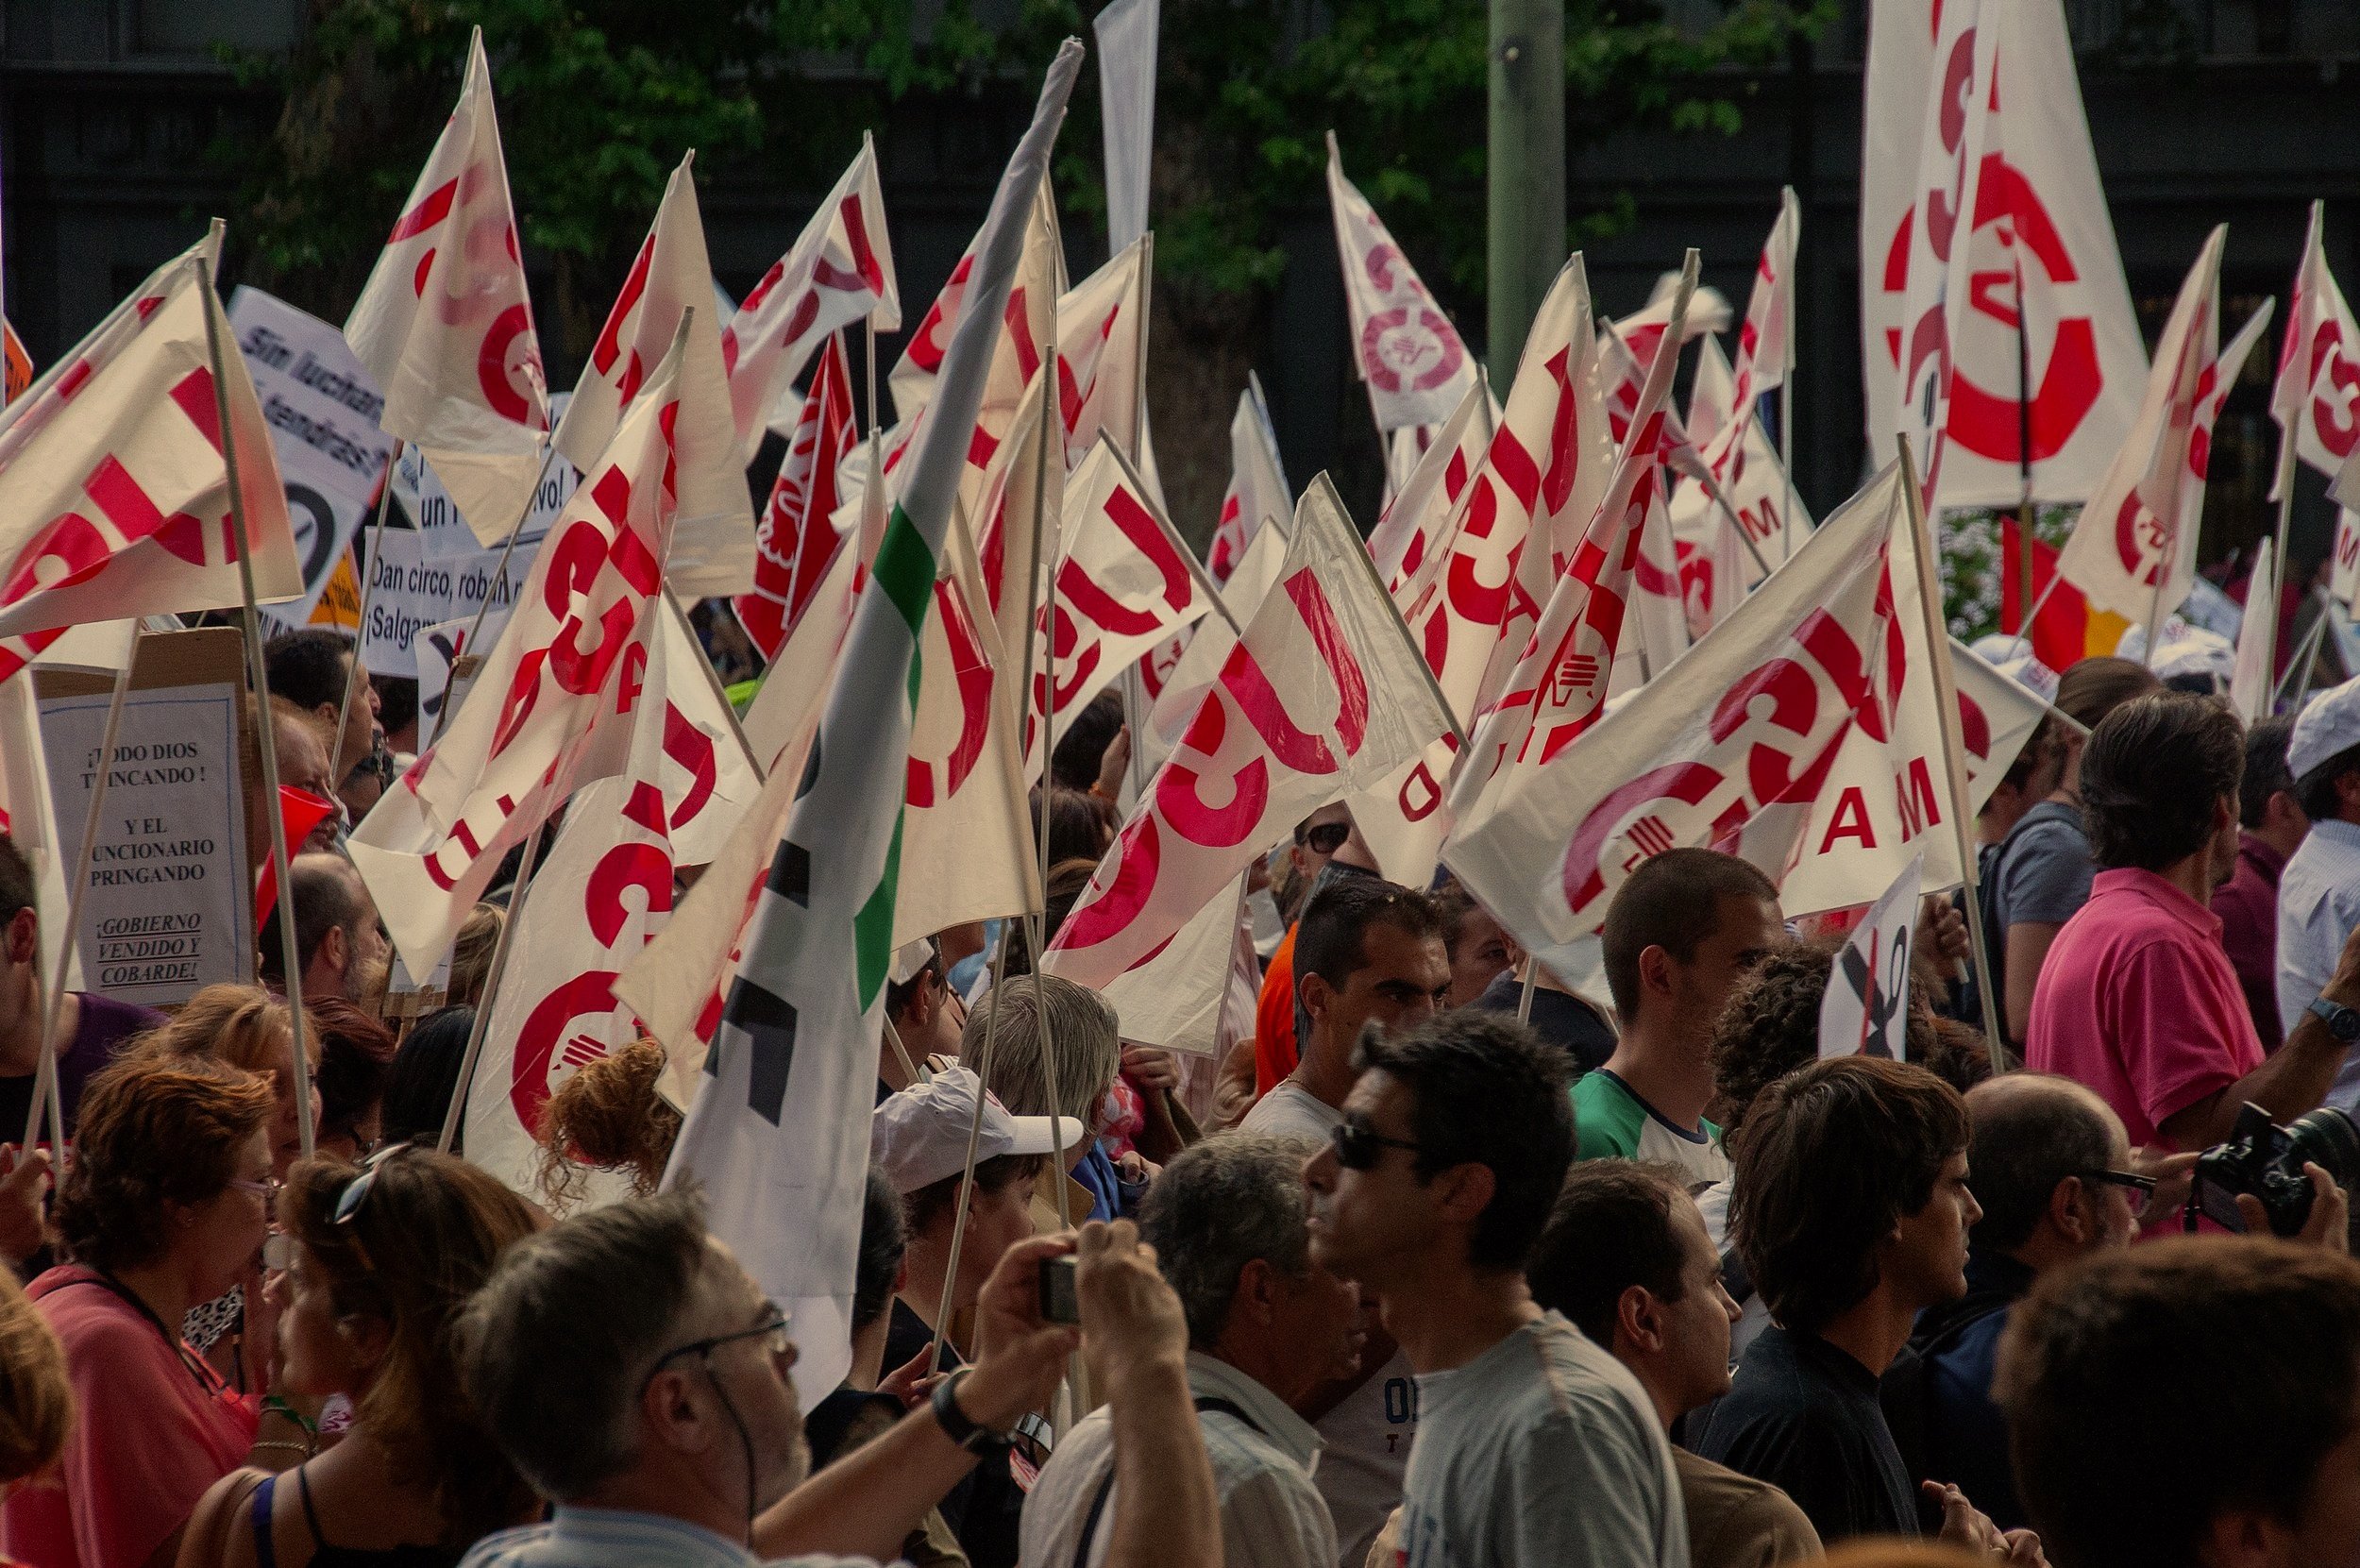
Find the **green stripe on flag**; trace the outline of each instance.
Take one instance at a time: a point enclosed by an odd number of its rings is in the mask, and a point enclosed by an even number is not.
[[[873,577],[900,611],[914,638],[919,635],[929,605],[936,565],[934,555],[902,507],[897,502],[874,565]]]
[[[853,918],[857,993],[862,1012],[866,1015],[885,980],[894,952],[891,940],[905,813],[897,810],[881,881]]]

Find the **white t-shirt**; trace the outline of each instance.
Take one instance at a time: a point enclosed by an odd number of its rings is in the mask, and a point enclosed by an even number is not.
[[[1280,1081],[1250,1109],[1239,1124],[1239,1131],[1257,1135],[1306,1139],[1322,1146],[1329,1141],[1333,1129],[1342,1122],[1341,1112],[1316,1098],[1290,1077]]]
[[[1313,1425],[1324,1445],[1312,1478],[1329,1508],[1340,1553],[1340,1568],[1363,1568],[1371,1546],[1403,1495],[1404,1480],[1417,1426],[1418,1389],[1407,1354],[1397,1350],[1391,1360]]]

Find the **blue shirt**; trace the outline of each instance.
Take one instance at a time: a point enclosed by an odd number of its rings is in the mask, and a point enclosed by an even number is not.
[[[2281,873],[2278,889],[2276,982],[2281,1024],[2291,1035],[2333,975],[2344,943],[2360,919],[2360,825],[2331,818],[2316,821]],[[2360,1104],[2360,1053],[2349,1053],[2325,1100],[2328,1104],[2349,1109]]]
[[[1961,1301],[1922,1314],[1912,1344],[1919,1354],[1924,1399],[1924,1468],[1928,1477],[1956,1485],[2001,1529],[2027,1526],[2010,1461],[2006,1420],[1991,1395],[1998,1346],[2014,1304],[2031,1287],[2032,1272],[2012,1257],[1971,1253],[1966,1271],[1969,1291]]]
[[[764,1561],[742,1544],[683,1520],[662,1515],[559,1505],[548,1522],[500,1531],[479,1542],[462,1561],[462,1568],[764,1568]],[[876,1568],[868,1559],[809,1555],[776,1560],[769,1568]]]

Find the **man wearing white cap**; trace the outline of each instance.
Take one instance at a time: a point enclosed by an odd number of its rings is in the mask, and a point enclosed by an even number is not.
[[[2360,679],[2353,679],[2317,696],[2296,719],[2286,754],[2297,800],[2311,819],[2311,832],[2284,864],[2278,891],[2276,986],[2280,1016],[2289,1030],[2326,986],[2345,942],[2360,922]],[[2349,1109],[2360,1101],[2360,1053],[2350,1053],[2330,1089],[2327,1103]]]

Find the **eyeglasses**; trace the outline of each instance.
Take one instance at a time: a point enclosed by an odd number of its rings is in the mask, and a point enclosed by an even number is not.
[[[2078,1171],[2077,1175],[2084,1181],[2125,1188],[2143,1196],[2151,1196],[2158,1185],[2156,1179],[2143,1175],[2099,1168]]]
[[[1423,1146],[1414,1142],[1391,1138],[1379,1134],[1362,1118],[1348,1116],[1332,1129],[1330,1136],[1339,1166],[1348,1170],[1363,1171],[1374,1168],[1382,1158],[1382,1150],[1389,1148],[1423,1153]]]
[[[1347,822],[1329,822],[1312,826],[1300,835],[1297,840],[1318,854],[1332,855],[1341,845],[1349,835],[1351,824]]]
[[[769,1316],[754,1326],[685,1343],[666,1352],[656,1359],[641,1388],[668,1363],[683,1356],[692,1355],[706,1357],[721,1346],[748,1339],[764,1339],[764,1349],[775,1359],[785,1356],[791,1347],[789,1329],[792,1315],[774,1306]]]
[[[332,1213],[332,1222],[368,1273],[375,1273],[374,1261],[353,1223],[372,1190],[379,1175],[388,1160],[411,1148],[407,1140],[388,1145],[372,1153],[363,1163],[361,1172],[347,1183],[336,1201]]]

